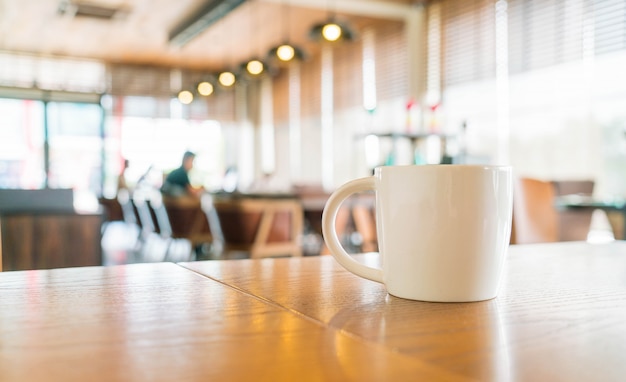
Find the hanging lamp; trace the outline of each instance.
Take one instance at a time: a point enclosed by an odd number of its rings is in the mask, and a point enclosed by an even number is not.
[[[354,33],[350,27],[346,24],[338,21],[332,18],[325,22],[316,24],[310,29],[309,36],[314,41],[334,42],[345,41],[350,41],[354,39]]]
[[[205,97],[211,95],[214,91],[214,87],[212,83],[208,81],[201,81],[197,86],[198,95],[205,96]]]
[[[219,74],[218,78],[218,82],[223,86],[227,88],[228,88],[234,85],[236,81],[236,76],[233,72],[229,71],[224,71]]]
[[[329,15],[326,21],[321,23],[316,24],[310,29],[309,36],[312,40],[316,41],[329,42],[350,41],[354,39],[354,33],[348,25],[337,20],[335,9],[331,10],[329,6]]]
[[[283,38],[283,43],[273,47],[269,50],[268,55],[272,60],[277,60],[281,62],[289,62],[293,60],[300,60],[304,58],[304,53],[300,48],[290,43],[289,34],[289,25],[288,21],[290,20],[289,13],[290,9],[285,1],[283,1],[282,8]]]

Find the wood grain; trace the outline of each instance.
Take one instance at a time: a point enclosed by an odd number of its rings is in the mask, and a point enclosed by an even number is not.
[[[424,362],[396,353],[377,344],[365,341],[301,316],[274,304],[246,294],[174,264],[159,263],[106,267],[73,268],[20,272],[5,272],[0,274],[0,381],[258,381],[296,380],[300,381],[351,380],[365,381],[422,379],[427,380],[458,380],[458,376]]]
[[[616,242],[608,245],[592,245],[584,243],[567,243],[515,246],[510,248],[502,290],[496,299],[484,302],[456,304],[410,301],[389,296],[382,285],[359,278],[347,272],[330,257],[278,259],[254,261],[244,260],[229,262],[199,262],[183,264],[210,277],[366,341],[380,344],[397,352],[471,378],[482,380],[560,380],[568,381],[622,380],[626,370],[623,356],[626,352],[626,242]],[[378,261],[377,255],[370,254],[357,258],[372,265]]]
[[[25,213],[6,215],[2,216],[2,225],[0,233],[2,237],[2,252],[4,271],[15,270],[47,269],[65,267],[102,265],[101,238],[101,229],[103,218],[100,214],[89,214],[57,213]]]

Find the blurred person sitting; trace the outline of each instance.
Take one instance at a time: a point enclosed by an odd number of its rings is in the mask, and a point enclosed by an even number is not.
[[[117,191],[119,195],[120,190],[128,190],[130,193],[130,188],[128,184],[127,176],[129,167],[129,161],[128,159],[124,159],[123,165],[123,169],[118,177],[117,186]]]
[[[195,157],[195,153],[188,151],[184,153],[181,166],[168,174],[160,191],[165,195],[170,196],[191,196],[198,197],[203,193],[204,189],[203,187],[195,187],[191,185],[188,174],[193,167]]]

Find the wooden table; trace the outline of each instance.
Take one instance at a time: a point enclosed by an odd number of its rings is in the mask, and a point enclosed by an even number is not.
[[[213,206],[217,215],[223,236],[226,254],[231,251],[243,251],[248,252],[250,258],[257,258],[281,256],[302,256],[301,238],[303,231],[303,210],[298,198],[290,194],[231,194],[213,195]]]
[[[561,381],[622,381],[626,375],[626,242],[597,245],[570,243],[511,246],[502,291],[497,299],[475,303],[428,303],[404,300],[387,295],[382,285],[359,278],[343,270],[330,256],[319,257],[145,264],[0,273],[0,381],[186,381],[191,380],[402,381],[406,380]],[[379,260],[376,254],[359,255],[360,260],[373,264]]]
[[[556,208],[560,210],[570,210],[574,211],[579,210],[592,210],[599,209],[608,212],[616,212],[622,215],[621,237],[618,238],[626,241],[626,201],[622,198],[617,199],[611,198],[602,199],[594,198],[593,196],[572,194],[573,195],[563,195],[556,198],[555,203]]]

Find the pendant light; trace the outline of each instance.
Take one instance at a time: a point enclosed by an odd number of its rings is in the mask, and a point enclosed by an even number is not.
[[[198,84],[197,87],[198,94],[205,97],[211,95],[214,91],[214,87],[211,83],[207,81],[203,81]]]
[[[186,90],[183,90],[179,92],[177,97],[180,103],[187,105],[191,103],[193,100],[193,95],[190,91]]]
[[[322,31],[321,32],[324,39],[331,42],[336,41],[342,36],[342,28],[337,24],[333,22],[329,22],[322,27]]]
[[[236,77],[234,73],[229,71],[224,71],[219,74],[218,79],[219,83],[223,86],[228,88],[234,85],[236,81]]]
[[[340,22],[336,19],[336,15],[334,9],[329,11],[329,16],[326,22],[316,24],[312,27],[309,33],[309,37],[313,40],[317,41],[328,42],[349,41],[354,39],[354,33],[348,25]]]
[[[264,64],[259,60],[255,59],[251,59],[246,65],[246,69],[248,73],[254,76],[260,75],[264,70],[265,68]]]
[[[354,34],[350,27],[346,24],[338,21],[331,17],[328,21],[314,25],[309,32],[309,36],[312,40],[326,42],[350,41],[354,39]]]
[[[248,24],[250,27],[249,33],[250,37],[249,41],[255,40],[254,43],[257,50],[259,46],[259,33],[260,35],[259,25],[260,9],[256,10],[250,7],[250,21]],[[260,59],[255,57],[249,60],[244,66],[245,71],[248,75],[253,77],[257,77],[263,74],[266,70],[266,66]],[[253,7],[258,7],[259,2],[255,0]],[[253,21],[253,13],[256,13],[256,17]]]
[[[283,37],[283,43],[270,49],[268,55],[271,59],[280,61],[281,62],[289,62],[295,59],[300,60],[304,57],[303,52],[297,47],[289,43],[289,19],[290,21],[289,12],[290,9],[285,0],[284,2],[283,0],[282,9]]]
[[[232,71],[228,70],[223,70],[225,71],[220,72],[218,76],[218,82],[222,87],[226,88],[230,88],[235,85],[237,80],[237,76]],[[230,63],[231,60],[231,47],[227,45],[227,58]],[[222,39],[218,39],[218,41],[223,41]]]
[[[294,58],[295,56],[295,48],[290,45],[286,42],[285,44],[278,46],[276,50],[276,56],[281,60],[287,62]]]

